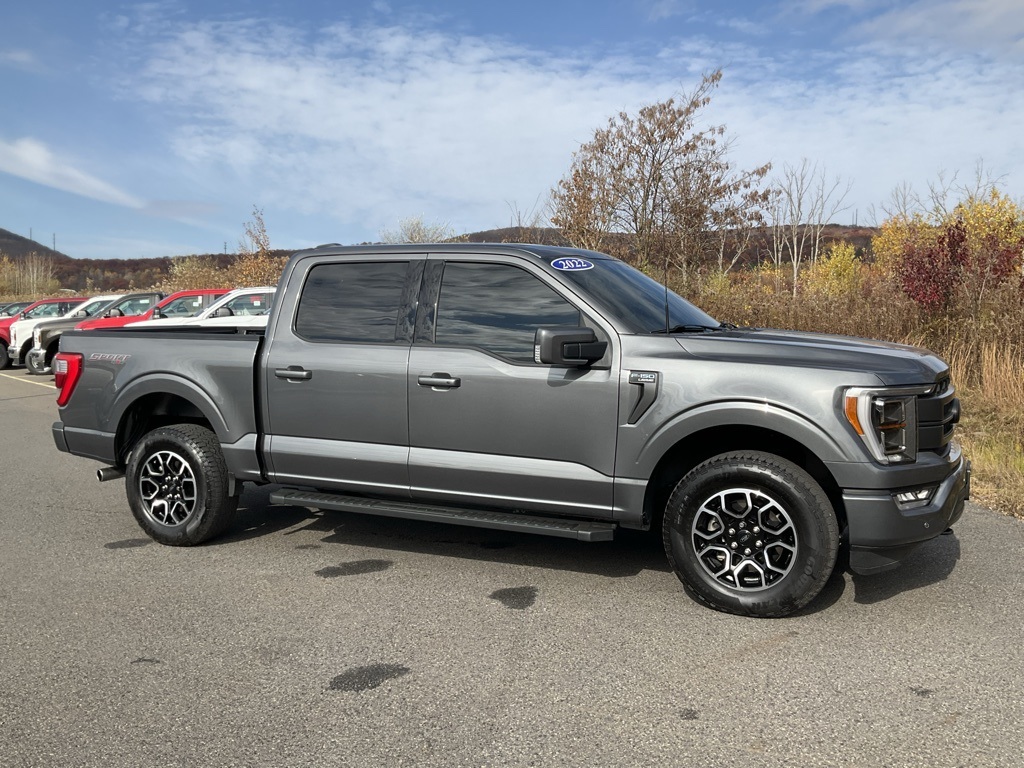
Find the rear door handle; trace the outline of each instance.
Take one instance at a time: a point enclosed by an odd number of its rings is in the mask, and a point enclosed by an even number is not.
[[[420,375],[417,383],[421,386],[428,386],[434,388],[458,388],[461,384],[461,378],[453,377],[446,373],[435,373],[430,375]]]
[[[291,366],[287,368],[274,370],[274,375],[278,378],[290,380],[307,380],[312,378],[312,372],[304,369],[298,366]]]

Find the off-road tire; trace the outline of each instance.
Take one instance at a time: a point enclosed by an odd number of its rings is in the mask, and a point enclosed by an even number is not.
[[[143,436],[131,453],[126,470],[126,493],[131,510],[141,528],[154,540],[171,546],[192,546],[216,537],[231,524],[239,497],[229,494],[230,482],[224,458],[215,434],[207,428],[192,424],[176,424],[155,429]]]
[[[790,461],[765,452],[747,451],[720,454],[698,465],[681,479],[667,502],[663,524],[663,540],[669,563],[689,594],[702,603],[723,612],[756,617],[783,617],[805,606],[819,594],[835,568],[841,538],[834,509],[821,487],[805,470]]]

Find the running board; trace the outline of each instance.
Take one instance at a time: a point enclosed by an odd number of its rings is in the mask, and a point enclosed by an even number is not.
[[[532,533],[590,542],[612,540],[617,526],[613,523],[574,520],[562,518],[427,505],[409,502],[381,500],[284,488],[270,493],[270,501],[274,504],[290,504],[321,509],[428,521],[509,531]]]

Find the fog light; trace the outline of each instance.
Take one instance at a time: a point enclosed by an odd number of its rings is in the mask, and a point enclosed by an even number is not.
[[[894,498],[899,508],[904,510],[917,508],[925,506],[930,503],[935,491],[935,486],[929,486],[894,494]]]

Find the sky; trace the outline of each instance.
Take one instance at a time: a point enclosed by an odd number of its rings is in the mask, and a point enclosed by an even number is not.
[[[940,178],[967,184],[983,169],[1013,200],[1024,201],[1024,13],[1019,0],[523,0],[511,4],[470,0],[172,0],[123,4],[93,0],[34,0],[7,4],[0,14],[0,226],[78,258],[132,258],[235,251],[255,208],[261,209],[272,248],[298,249],[328,242],[351,244],[376,240],[412,217],[462,233],[502,227],[544,213],[549,193],[570,166],[573,152],[613,115],[694,90],[704,73],[722,68],[723,78],[702,118],[727,129],[734,166],[745,170],[771,161],[776,174],[805,163],[847,192],[834,223],[877,224],[898,187],[924,192]]]

